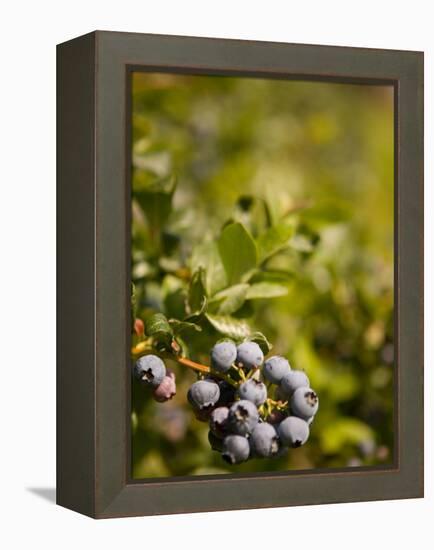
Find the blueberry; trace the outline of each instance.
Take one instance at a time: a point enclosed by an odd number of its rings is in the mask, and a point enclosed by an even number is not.
[[[275,387],[274,398],[275,400],[279,401],[284,402],[288,400],[288,396],[287,395],[283,390],[281,386],[281,385]]]
[[[309,427],[307,422],[299,417],[291,416],[281,422],[278,428],[279,437],[283,445],[293,447],[298,447],[304,444],[307,440],[309,436]]]
[[[222,452],[223,450],[223,439],[217,436],[210,430],[208,433],[208,440],[211,447],[214,451]]]
[[[283,421],[286,417],[286,414],[279,410],[274,409],[267,417],[267,422],[274,425],[278,424]]]
[[[267,397],[267,389],[264,383],[252,378],[241,384],[238,390],[238,394],[241,399],[247,400],[253,402],[256,406],[260,406],[266,401]]]
[[[227,372],[231,367],[235,360],[237,355],[237,349],[234,343],[230,341],[224,341],[219,343],[215,344],[211,351],[211,367],[216,371],[223,373]]]
[[[228,408],[223,406],[224,407],[218,407],[211,412],[210,419],[210,428],[211,432],[217,436],[221,437],[226,434],[228,420],[229,410]]]
[[[260,457],[270,457],[274,455],[278,452],[279,448],[278,436],[274,427],[270,424],[266,422],[256,424],[249,440],[253,455]]]
[[[164,402],[169,400],[173,398],[176,394],[176,387],[175,374],[172,372],[167,372],[166,376],[164,377],[162,381],[158,386],[158,387],[154,389],[153,393],[154,399],[158,402]]]
[[[274,384],[279,384],[281,380],[284,376],[290,372],[290,366],[288,362],[284,357],[278,356],[273,356],[266,360],[264,364],[263,371],[265,378],[269,381]]]
[[[227,382],[223,380],[214,380],[219,386],[220,392],[220,396],[216,406],[228,406],[232,404],[235,400],[236,390],[232,385]]]
[[[238,366],[246,368],[248,370],[259,367],[262,365],[264,358],[263,352],[257,343],[248,341],[240,344],[237,348],[237,353],[236,362]]]
[[[294,393],[291,399],[290,406],[293,414],[305,420],[307,420],[315,415],[318,409],[319,403],[318,397],[316,393],[310,388],[300,387]]]
[[[241,400],[234,403],[229,410],[228,422],[230,430],[239,435],[246,435],[252,432],[259,419],[259,414],[257,408],[251,401],[245,400]]]
[[[197,421],[209,423],[211,413],[213,409],[211,407],[200,409],[199,409],[195,406],[192,403],[192,409],[195,417]]]
[[[283,393],[287,398],[291,396],[298,388],[303,387],[309,387],[310,383],[308,378],[304,372],[299,370],[291,370],[290,372],[283,376],[280,383],[280,387]]]
[[[189,402],[196,408],[200,410],[209,409],[216,404],[220,396],[220,392],[219,385],[215,382],[211,380],[199,380],[192,385],[189,389],[187,395]]]
[[[227,435],[223,441],[223,447],[222,458],[226,461],[231,464],[236,464],[244,461],[248,459],[250,452],[250,448],[248,440],[244,437],[240,435]]]
[[[139,381],[145,385],[150,386],[155,388],[159,386],[163,380],[166,374],[166,370],[164,362],[158,357],[154,355],[146,355],[139,358],[135,364],[134,369],[134,375]]]

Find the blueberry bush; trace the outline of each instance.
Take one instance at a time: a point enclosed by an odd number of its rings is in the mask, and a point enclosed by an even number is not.
[[[392,461],[393,443],[393,100],[389,88],[378,87],[218,77],[135,73],[133,80],[131,357],[133,378],[131,421],[133,474],[134,478],[370,465]]]

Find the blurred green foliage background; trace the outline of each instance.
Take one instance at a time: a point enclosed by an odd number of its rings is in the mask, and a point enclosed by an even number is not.
[[[307,444],[279,459],[253,460],[239,466],[228,466],[208,445],[206,425],[195,419],[186,400],[187,388],[196,378],[194,373],[173,364],[179,390],[173,400],[158,405],[140,386],[132,384],[132,465],[134,478],[371,465],[393,462],[393,104],[393,91],[391,87],[230,77],[135,73],[133,79],[132,277],[136,290],[137,316],[143,319],[158,310],[170,317],[182,318],[186,292],[200,247],[217,239],[226,221],[241,221],[254,237],[268,220],[285,220],[296,228],[288,246],[268,260],[267,279],[285,287],[286,295],[248,302],[234,315],[265,334],[274,347],[272,353],[287,356],[293,368],[305,369],[320,398],[320,409]],[[220,336],[209,324],[202,333],[184,334],[191,358],[209,364],[209,349]]]

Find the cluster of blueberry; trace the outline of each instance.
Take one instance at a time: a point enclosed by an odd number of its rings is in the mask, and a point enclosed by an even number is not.
[[[233,342],[225,341],[216,344],[211,352],[211,373],[217,373],[240,378],[240,383],[233,390],[232,399],[228,398],[228,387],[222,400],[220,388],[225,383],[210,379],[197,382],[189,389],[189,400],[197,410],[209,412],[209,421],[210,429],[209,438],[212,448],[221,452],[224,459],[232,464],[244,461],[251,457],[270,457],[278,455],[286,447],[296,447],[305,443],[309,435],[309,426],[318,409],[318,398],[315,392],[309,388],[309,381],[304,372],[291,369],[287,360],[279,356],[271,357],[264,362],[264,356],[258,344],[254,342],[245,342],[236,347]]]
[[[309,381],[304,372],[291,369],[287,360],[280,356],[272,356],[264,362],[263,352],[257,343],[250,341],[244,342],[237,346],[231,341],[223,341],[216,344],[211,351],[211,368],[208,377],[197,381],[190,387],[187,396],[197,419],[209,423],[209,441],[212,448],[222,454],[223,459],[232,464],[240,463],[254,457],[267,457],[279,456],[287,447],[298,447],[304,444],[309,437],[310,425],[318,409],[318,396],[310,387]],[[164,401],[173,397],[175,389],[174,378],[167,374],[163,361],[153,354],[140,357],[135,366],[135,376],[143,383],[152,387],[155,400]]]

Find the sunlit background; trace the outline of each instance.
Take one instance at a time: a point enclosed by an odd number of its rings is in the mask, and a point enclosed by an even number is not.
[[[186,400],[187,389],[196,378],[193,372],[171,365],[177,376],[177,395],[169,403],[157,404],[144,389],[133,383],[132,404],[132,465],[134,478],[318,468],[340,468],[393,463],[393,117],[393,91],[391,87],[230,77],[135,73],[133,79],[132,275],[137,295],[137,316],[144,318],[157,310],[176,317],[182,305],[185,281],[191,272],[195,249],[202,243],[216,238],[227,219],[240,220],[254,233],[265,214],[275,219],[292,216],[302,233],[290,246],[272,259],[270,268],[289,293],[283,297],[257,301],[244,313],[253,329],[263,332],[273,345],[273,353],[287,356],[292,367],[305,370],[321,400],[308,443],[278,459],[254,460],[231,467],[209,448],[207,425],[196,420]],[[154,210],[141,207],[136,195],[166,177],[177,177],[171,205],[165,203]],[[209,364],[208,352],[217,336],[211,331],[191,337],[191,358]]]

